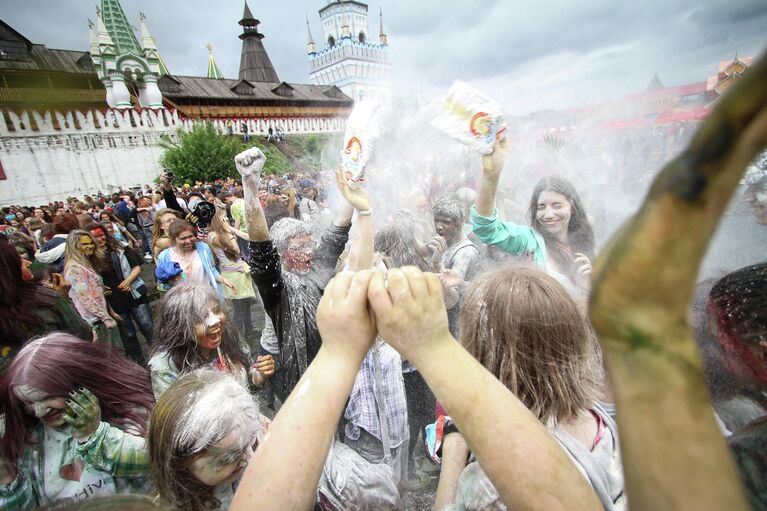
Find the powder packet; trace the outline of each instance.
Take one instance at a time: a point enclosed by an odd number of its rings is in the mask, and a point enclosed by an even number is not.
[[[369,160],[372,153],[373,141],[379,134],[379,103],[372,101],[366,101],[356,103],[347,121],[344,138],[344,143],[341,153],[342,165],[347,178],[354,183],[364,181],[365,166]]]
[[[488,155],[493,152],[496,136],[506,128],[502,110],[498,103],[463,81],[456,80],[449,90],[447,95],[443,101],[441,111],[431,122],[433,126],[484,155]]]

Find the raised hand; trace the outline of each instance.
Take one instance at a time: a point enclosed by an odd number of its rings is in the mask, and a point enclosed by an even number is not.
[[[382,272],[376,272],[371,279],[368,289],[368,299],[375,314],[377,327],[382,338],[401,353],[406,358],[417,364],[421,357],[435,343],[451,338],[448,328],[448,322],[441,282],[435,274],[421,271],[414,267],[390,270],[385,279]]]
[[[336,171],[336,183],[339,190],[348,203],[358,211],[369,211],[371,208],[370,198],[368,192],[358,183],[350,184],[346,174],[342,166],[339,166]]]
[[[355,356],[359,358],[360,362],[370,347],[376,335],[376,326],[374,317],[369,313],[367,300],[368,290],[368,285],[373,274],[372,270],[364,270],[359,272],[344,271],[335,276],[327,286],[317,310],[317,323],[323,342],[322,349],[330,350],[340,356]]]
[[[80,390],[69,392],[70,397],[66,403],[70,410],[62,414],[63,419],[72,427],[72,435],[78,442],[82,443],[88,440],[97,429],[101,421],[101,413],[98,398],[85,388],[81,386]]]
[[[238,171],[244,181],[254,179],[257,181],[260,180],[261,172],[266,161],[266,157],[260,149],[256,147],[252,147],[235,156],[235,164]]]
[[[506,150],[507,144],[505,136],[505,133],[501,132],[496,140],[493,153],[483,157],[483,175],[486,177],[492,177],[497,178],[502,171],[506,156]]]

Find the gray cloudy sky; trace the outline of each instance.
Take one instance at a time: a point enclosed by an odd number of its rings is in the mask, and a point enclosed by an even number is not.
[[[767,47],[767,2],[763,0],[512,0],[378,0],[370,2],[370,35],[377,34],[379,6],[383,7],[385,24],[389,37],[395,91],[431,93],[448,87],[456,77],[468,81],[501,102],[513,115],[549,108],[561,108],[615,98],[645,89],[655,71],[666,86],[702,81],[715,72],[719,61],[731,58],[736,50],[742,55],[757,55]],[[213,44],[215,57],[226,77],[237,77],[240,48],[238,21],[243,12],[243,0],[121,0],[129,20],[138,27],[139,10],[146,14],[148,26],[171,72],[188,75],[205,75],[207,62],[206,42]],[[266,38],[264,42],[281,80],[309,83],[304,15],[308,13],[315,40],[322,40],[317,10],[328,0],[250,1],[250,6]],[[0,17],[31,40],[55,48],[88,50],[87,17],[93,17],[97,0],[0,0]]]

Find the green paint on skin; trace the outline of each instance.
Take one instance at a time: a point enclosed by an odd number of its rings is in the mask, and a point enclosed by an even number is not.
[[[660,352],[660,347],[648,335],[633,327],[628,327],[625,338],[628,342],[628,347],[630,351],[647,350],[654,352]]]

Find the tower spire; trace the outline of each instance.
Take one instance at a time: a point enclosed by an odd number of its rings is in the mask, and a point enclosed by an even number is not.
[[[106,29],[114,42],[118,54],[131,53],[137,55],[142,55],[142,52],[132,28],[127,19],[118,0],[102,0],[101,7],[102,18]]]
[[[261,22],[253,16],[245,0],[245,4],[243,18],[238,22],[243,28],[243,32],[239,37],[243,42],[241,54],[241,59],[239,71],[239,79],[257,82],[277,83],[280,81],[267,53],[263,45],[262,40],[265,36],[258,31],[258,26]]]
[[[140,11],[140,34],[142,39],[143,55],[151,62],[156,61],[159,71],[159,75],[171,75],[157,48],[156,43],[149,31],[145,22],[146,18],[144,13]]]
[[[308,15],[304,15],[306,16],[307,38],[307,50],[309,54],[316,54],[316,46],[311,33],[310,26],[308,18]]]
[[[97,27],[97,33],[96,37],[99,51],[100,54],[104,54],[115,55],[115,48],[114,43],[109,33],[106,28],[102,18],[102,13],[101,9],[97,7],[96,11]]]
[[[89,35],[90,49],[89,49],[91,56],[99,56],[100,54],[98,41],[98,37],[94,29],[95,25],[93,21],[88,17],[88,25]]]
[[[388,38],[385,32],[384,27],[382,9],[379,5],[379,16],[380,20],[379,37],[379,44],[383,46],[388,45]]]
[[[217,65],[214,59],[213,53],[213,49],[211,44],[207,44],[206,47],[208,50],[209,55],[208,60],[208,64],[207,77],[215,79],[224,79],[223,74],[220,69]]]

